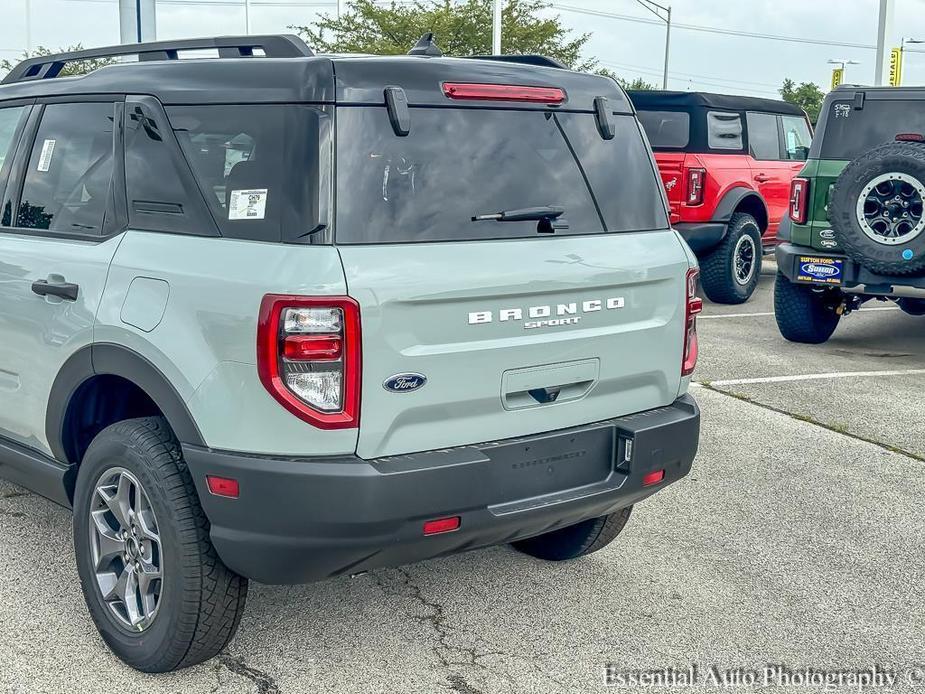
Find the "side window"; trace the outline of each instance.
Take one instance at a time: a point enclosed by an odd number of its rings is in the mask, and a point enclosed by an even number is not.
[[[809,150],[811,145],[812,137],[808,124],[804,118],[797,116],[782,116],[786,159],[790,160],[805,161],[808,157]]]
[[[73,103],[46,105],[29,160],[16,220],[16,227],[47,230],[78,234],[97,234],[101,232],[110,191],[113,168],[113,139],[114,105],[110,103]]]
[[[19,127],[27,111],[27,107],[7,107],[0,109],[0,202],[7,197],[2,194],[9,175]],[[0,217],[0,226],[10,226],[10,220],[12,203],[8,200],[3,205],[3,211]]]
[[[772,161],[781,160],[780,141],[778,127],[778,116],[770,114],[748,112],[747,118],[749,150],[752,157],[758,160]]]
[[[130,100],[125,105],[125,180],[129,214],[129,227],[139,230],[213,236],[217,231],[194,182],[180,157],[177,141],[168,123],[144,104],[134,103]]]
[[[711,111],[707,113],[708,129],[708,145],[710,149],[731,150],[743,150],[743,128],[740,113],[716,112]]]

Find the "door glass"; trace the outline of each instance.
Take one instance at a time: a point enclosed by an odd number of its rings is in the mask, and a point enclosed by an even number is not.
[[[112,103],[74,103],[70,104],[53,104],[46,106],[29,161],[16,223],[17,227],[83,234],[100,234],[109,196],[113,167],[113,128],[114,108]]]
[[[812,138],[808,124],[804,118],[796,116],[782,116],[785,146],[785,157],[790,160],[805,161],[808,157],[809,150]]]
[[[3,190],[12,162],[12,154],[16,144],[14,140],[21,121],[24,116],[27,107],[10,107],[0,109],[0,200],[4,200]],[[7,200],[3,205],[3,212],[0,216],[0,226],[8,226],[10,222],[11,210],[11,203]]]
[[[757,113],[747,113],[747,120],[749,147],[750,153],[755,159],[760,160],[776,161],[781,159],[779,136],[776,115]]]

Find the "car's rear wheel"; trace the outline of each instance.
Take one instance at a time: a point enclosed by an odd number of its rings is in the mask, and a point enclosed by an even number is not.
[[[612,514],[592,519],[570,526],[534,537],[512,543],[514,548],[524,553],[544,560],[559,561],[572,559],[595,552],[609,545],[623,530],[631,514],[632,505]]]
[[[245,604],[248,582],[223,565],[209,539],[209,527],[176,439],[163,418],[153,417],[122,421],[105,429],[92,441],[79,468],[74,501],[74,539],[78,571],[88,609],[105,643],[127,664],[145,672],[165,672],[200,663],[221,652],[236,631]]]
[[[840,315],[837,310],[840,301],[837,290],[794,284],[783,273],[778,272],[775,284],[774,304],[776,322],[783,337],[789,341],[810,344],[818,344],[826,342],[834,332],[840,320]]]
[[[762,261],[761,231],[755,218],[745,213],[735,213],[730,220],[726,236],[721,243],[700,259],[701,283],[705,294],[713,302],[725,304],[741,304],[748,300],[754,292],[759,280]]]

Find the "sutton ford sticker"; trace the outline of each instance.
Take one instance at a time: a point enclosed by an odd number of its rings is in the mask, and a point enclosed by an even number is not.
[[[844,259],[838,258],[816,257],[802,256],[799,259],[799,269],[797,277],[797,281],[827,284],[841,284]]]

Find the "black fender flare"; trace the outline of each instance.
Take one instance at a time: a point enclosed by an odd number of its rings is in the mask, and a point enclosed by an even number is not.
[[[728,223],[740,204],[751,197],[759,203],[764,213],[764,220],[767,222],[770,218],[767,205],[765,201],[758,192],[745,186],[737,186],[732,188],[725,193],[716,207],[713,215],[714,221]]]
[[[145,357],[130,349],[120,345],[108,343],[99,343],[84,347],[72,355],[60,369],[51,389],[47,408],[45,432],[51,450],[55,458],[62,462],[77,463],[68,459],[63,437],[66,416],[71,400],[81,385],[96,375],[115,375],[126,379],[146,393],[162,412],[181,443],[205,447],[202,436],[185,403],[175,388],[163,373]]]

